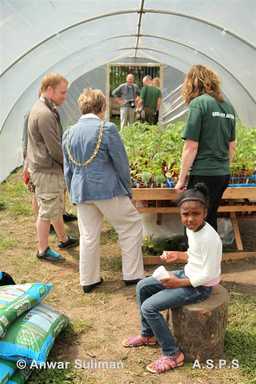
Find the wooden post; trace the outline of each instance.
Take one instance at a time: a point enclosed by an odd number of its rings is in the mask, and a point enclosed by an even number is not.
[[[237,248],[239,251],[243,251],[243,246],[240,232],[239,225],[237,219],[236,214],[235,212],[231,212],[230,215],[233,228],[235,237],[236,244]]]

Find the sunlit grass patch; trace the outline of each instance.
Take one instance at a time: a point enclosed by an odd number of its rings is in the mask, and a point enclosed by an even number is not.
[[[0,234],[0,251],[4,251],[10,249],[10,248],[14,248],[17,244],[17,242],[14,238]]]
[[[232,293],[229,308],[228,326],[225,338],[225,352],[230,359],[235,359],[239,361],[240,369],[256,382],[255,378],[256,376],[256,303],[255,298],[238,293]]]
[[[32,215],[32,210],[30,201],[31,199],[30,193],[25,185],[22,180],[18,179],[16,174],[14,174],[5,182],[0,185],[1,200],[0,201],[0,211],[4,211],[8,210],[8,212],[13,216],[23,215],[24,216],[28,216]]]

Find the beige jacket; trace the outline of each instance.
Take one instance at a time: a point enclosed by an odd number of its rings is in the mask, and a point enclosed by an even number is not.
[[[47,107],[43,101],[39,99],[32,108],[29,116],[28,125],[28,161],[30,172],[39,172],[57,174],[63,173],[63,157],[61,141],[62,141],[62,135],[61,128],[53,112]]]

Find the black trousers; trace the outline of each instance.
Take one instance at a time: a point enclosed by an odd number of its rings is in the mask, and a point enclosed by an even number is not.
[[[0,286],[9,285],[15,285],[15,283],[11,276],[8,274],[4,272],[2,272],[2,278],[0,278]]]
[[[217,232],[217,211],[223,194],[228,185],[230,176],[229,175],[219,176],[204,176],[194,175],[190,176],[188,184],[188,189],[193,187],[196,184],[200,182],[205,183],[208,188],[209,194],[209,201],[208,214],[206,220]]]

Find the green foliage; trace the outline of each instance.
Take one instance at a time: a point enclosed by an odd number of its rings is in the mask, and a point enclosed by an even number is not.
[[[66,369],[40,369],[42,370],[36,369],[36,370],[32,375],[28,382],[28,384],[43,384],[41,383],[48,384],[79,384],[83,382],[78,376],[78,371],[76,371],[70,367]],[[86,382],[89,383],[89,381]]]
[[[150,236],[145,237],[144,239],[143,248],[143,252],[147,253],[149,255],[160,255],[165,251],[183,251],[187,250],[187,244],[185,236],[179,235],[175,236],[171,237],[173,238],[154,239]]]
[[[116,126],[119,132],[120,130],[120,117],[118,116],[112,116],[111,118],[111,122],[113,122]]]
[[[161,184],[165,178],[158,176],[164,176],[162,171],[164,162],[175,177],[179,168],[183,142],[181,138],[181,134],[183,123],[171,124],[166,127],[162,127],[159,125],[154,126],[144,123],[144,124],[136,122],[132,125],[125,128],[122,132],[122,137],[124,141],[130,164],[132,177],[138,179],[147,183],[152,176],[156,184]]]
[[[159,187],[165,182],[165,178],[164,175],[160,174],[156,174],[154,179],[156,186],[160,186]]]
[[[148,179],[145,175],[151,174],[151,180],[153,179],[158,185],[163,183],[162,179],[158,179],[158,176],[163,176],[166,172],[163,168],[167,167],[167,175],[169,174],[175,180],[178,176],[183,145],[183,141],[181,137],[184,126],[184,122],[180,121],[161,128],[161,125],[154,126],[144,123],[137,122],[132,125],[125,128],[121,133],[127,152],[130,164],[132,177],[145,184]],[[231,170],[234,175],[240,175],[241,173],[251,174],[255,172],[256,164],[256,129],[251,129],[247,128],[238,121],[237,128],[237,147],[234,159],[231,165]]]
[[[231,302],[229,306],[229,319],[227,331],[225,337],[225,352],[230,359],[235,359],[239,361],[240,369],[250,378],[255,378],[256,374],[256,320],[255,316],[256,310],[256,303],[254,298],[237,293],[233,293],[231,297]]]
[[[138,175],[141,179],[144,184],[144,185],[148,185],[150,181],[152,178],[152,174],[149,172],[145,172],[144,170],[144,172]]]
[[[237,146],[234,159],[231,165],[232,173],[240,175],[243,169],[247,174],[251,174],[255,171],[256,165],[256,128],[247,128],[238,122],[236,131],[237,135],[236,142],[237,140]]]

